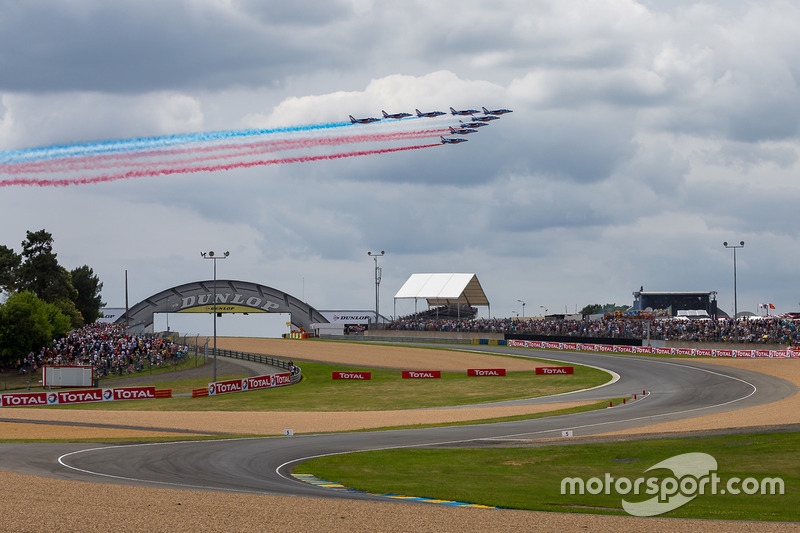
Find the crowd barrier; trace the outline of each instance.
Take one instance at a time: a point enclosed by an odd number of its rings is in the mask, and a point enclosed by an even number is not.
[[[521,340],[509,339],[506,345],[510,347],[535,348],[552,350],[584,351],[614,353],[635,354],[646,354],[682,356],[711,357],[748,358],[800,358],[800,352],[792,349],[778,350],[765,350],[751,349],[747,350],[661,347],[575,343]]]

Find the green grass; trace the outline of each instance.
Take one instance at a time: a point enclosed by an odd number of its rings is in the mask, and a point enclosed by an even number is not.
[[[543,396],[596,386],[609,381],[610,377],[605,371],[575,365],[575,374],[538,376],[533,372],[510,372],[504,377],[468,377],[465,372],[453,373],[442,372],[442,379],[401,379],[401,370],[385,369],[374,369],[309,362],[302,362],[303,379],[299,384],[267,390],[228,394],[198,399],[178,398],[150,401],[105,402],[101,404],[85,404],[62,407],[70,409],[133,410],[244,411],[310,411],[383,410],[454,406]],[[156,384],[156,388],[172,388],[173,394],[207,386],[207,380],[195,380],[188,382],[164,382]],[[372,373],[372,379],[367,381],[332,380],[332,371],[347,371],[366,370]],[[245,376],[221,376],[219,381]]]
[[[780,521],[800,521],[800,432],[653,440],[616,443],[493,449],[412,449],[365,452],[314,459],[295,467],[295,473],[311,473],[322,479],[338,482],[350,487],[375,493],[388,493],[468,502],[510,508],[545,511],[626,514],[621,505],[622,496],[612,490],[610,494],[561,495],[561,480],[566,477],[578,477],[584,480],[594,477],[603,479],[607,472],[616,479],[623,477],[633,480],[641,477],[672,476],[671,472],[663,470],[645,471],[660,461],[682,453],[701,452],[711,454],[718,462],[717,473],[722,480],[721,487],[733,477],[763,479],[767,477],[781,477],[785,484],[785,495],[705,494],[662,516],[688,518]],[[644,501],[652,496],[631,494],[625,497],[630,502]]]

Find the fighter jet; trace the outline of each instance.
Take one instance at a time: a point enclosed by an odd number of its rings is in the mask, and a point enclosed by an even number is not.
[[[500,119],[500,117],[499,116],[489,115],[485,115],[483,116],[479,116],[475,117],[475,116],[472,117],[472,121],[478,121],[487,123],[491,121]]]
[[[472,121],[468,123],[466,123],[462,120],[459,121],[461,127],[464,128],[477,128],[487,126],[488,124],[484,122],[476,121]]]
[[[387,114],[385,110],[382,111],[383,115],[383,119],[400,119],[406,117],[413,116],[409,113],[405,113]]]
[[[372,117],[357,119],[351,115],[349,116],[351,123],[356,124],[368,124],[374,122],[381,121],[379,120],[381,119]]]
[[[465,134],[474,133],[478,131],[479,130],[467,128],[461,128],[455,129],[457,128],[449,127],[451,134],[457,134],[461,135]]]
[[[418,109],[416,109],[416,113],[418,117],[434,117],[442,115],[446,114],[445,113],[437,111],[427,112],[423,113]]]
[[[503,109],[489,110],[488,111],[486,107],[482,107],[482,109],[485,115],[500,115],[513,112],[509,109]]]
[[[464,110],[456,110],[452,107],[450,107],[451,114],[454,115],[465,115],[463,116],[479,113],[479,111],[477,110],[468,109]]]
[[[447,138],[443,136],[441,136],[441,142],[442,144],[446,144],[466,142],[468,141],[467,139],[459,138]]]

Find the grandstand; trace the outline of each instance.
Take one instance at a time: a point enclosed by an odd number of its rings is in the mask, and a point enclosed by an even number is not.
[[[478,308],[465,305],[450,304],[428,309],[398,318],[401,320],[423,320],[428,319],[432,320],[441,319],[451,319],[472,320],[478,315]]]

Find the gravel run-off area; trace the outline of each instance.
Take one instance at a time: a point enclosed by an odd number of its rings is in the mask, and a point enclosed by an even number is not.
[[[329,530],[340,531],[631,531],[687,531],[799,531],[799,524],[758,523],[601,516],[581,514],[462,508],[389,502],[363,502],[332,499],[219,493],[83,483],[0,471],[0,496],[3,500],[0,531],[110,531],[239,531],[244,530],[267,531]],[[501,407],[468,409],[432,409],[421,418],[421,411],[297,413],[142,412],[67,411],[51,409],[0,409],[0,419],[16,421],[0,422],[1,438],[83,438],[100,437],[129,438],[152,435],[146,428],[225,432],[243,434],[271,434],[291,426],[296,431],[333,431],[402,424],[488,418],[535,411],[525,410],[510,412]],[[531,370],[539,364],[526,360],[460,352],[367,345],[260,339],[218,339],[219,347],[294,359],[301,366],[307,360],[346,364],[354,367],[457,371],[469,368],[505,368],[510,371]],[[624,431],[617,434],[671,433],[703,429],[775,426],[800,423],[800,394],[773,404]],[[709,363],[727,365],[778,376],[800,386],[800,360],[774,359],[761,360],[715,359]],[[127,425],[137,429],[90,428],[66,425],[54,426],[22,422],[32,420]],[[571,402],[547,405],[547,410],[567,407]]]

